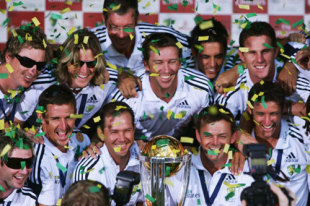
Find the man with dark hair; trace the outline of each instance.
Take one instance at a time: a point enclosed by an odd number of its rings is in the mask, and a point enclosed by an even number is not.
[[[33,192],[31,188],[23,185],[32,171],[33,154],[33,150],[32,143],[24,133],[20,131],[11,128],[11,131],[6,134],[2,133],[0,135],[0,149],[1,153],[0,162],[0,205],[25,205],[34,206],[36,205],[37,197]]]
[[[216,80],[218,75],[227,69],[231,68],[227,68],[225,60],[227,49],[227,44],[228,34],[225,28],[222,23],[212,18],[213,19],[208,19],[199,24],[195,26],[191,33],[191,46],[193,55],[195,58],[196,65],[196,69],[204,73],[214,84]],[[202,30],[201,25],[206,22],[210,22],[213,26],[211,28],[203,29]]]
[[[269,151],[269,164],[274,168],[272,173],[269,174],[271,182],[276,181],[276,183],[284,185],[293,191],[297,196],[297,205],[307,205],[308,194],[307,175],[306,169],[308,162],[309,154],[307,154],[306,149],[309,144],[308,138],[303,128],[294,124],[291,124],[286,118],[282,116],[283,105],[285,100],[284,91],[278,83],[273,83],[269,81],[255,83],[249,93],[248,101],[251,103],[252,107],[248,107],[248,111],[252,116],[254,124],[252,134],[256,138],[259,143],[265,144]]]
[[[138,0],[104,0],[103,13],[105,24],[104,26],[100,26],[92,29],[97,36],[100,42],[109,67],[121,68],[122,70],[119,75],[119,87],[125,97],[136,96],[136,84],[140,78],[137,78],[145,72],[144,68],[141,49],[142,44],[146,36],[152,33],[166,32],[174,35],[183,46],[183,57],[186,62],[186,66],[193,68],[193,62],[190,53],[188,41],[188,36],[185,35],[177,31],[170,27],[162,26],[158,26],[146,23],[138,23],[138,17],[139,13],[138,8]],[[136,76],[129,75],[128,72],[133,74]]]
[[[238,77],[237,84],[234,90],[227,93],[227,95],[220,95],[216,98],[216,102],[223,105],[229,109],[233,114],[236,120],[240,120],[241,116],[247,105],[248,93],[249,89],[256,83],[266,79],[273,81],[276,81],[277,71],[275,68],[275,59],[277,55],[278,50],[276,47],[276,40],[275,33],[273,29],[268,23],[264,22],[252,22],[250,28],[243,29],[240,35],[239,42],[241,49],[239,47],[239,53],[241,60],[245,63],[247,68],[245,68],[242,74]]]
[[[21,97],[21,93],[24,89],[22,88],[28,88],[41,72],[41,71],[45,66],[47,59],[47,40],[45,35],[38,27],[26,25],[22,25],[21,27],[14,31],[7,42],[1,57],[0,72],[1,73],[7,74],[7,78],[1,78],[0,85],[0,119],[5,119],[6,122],[13,122],[16,109],[16,105]]]
[[[100,120],[98,132],[98,136],[104,141],[104,145],[100,149],[100,157],[98,154],[96,159],[90,157],[81,159],[74,170],[73,177],[73,182],[84,180],[93,180],[98,181],[108,188],[110,194],[113,194],[116,181],[116,175],[121,171],[125,170],[139,172],[139,161],[137,160],[138,148],[134,140],[135,127],[134,120],[134,115],[132,110],[126,103],[120,102],[112,102],[103,106],[100,112]],[[141,191],[139,192],[135,189],[134,189],[128,204],[129,205],[143,204],[143,196]],[[111,205],[115,205],[114,200]]]
[[[79,132],[73,134],[73,130],[76,116],[76,103],[75,98],[71,90],[66,85],[53,85],[43,91],[39,98],[39,106],[37,109],[38,118],[42,121],[42,129],[38,132],[37,136],[43,136],[44,144],[37,144],[35,147],[36,158],[32,173],[30,177],[29,185],[37,191],[38,197],[38,203],[41,205],[55,205],[58,199],[61,198],[70,185],[73,170],[77,163],[77,159],[82,150],[90,144],[89,137]]]
[[[199,204],[198,201],[202,205],[219,205],[216,203],[220,203],[223,205],[240,205],[240,196],[242,191],[245,187],[250,186],[253,181],[252,177],[243,173],[234,176],[229,169],[231,164],[230,161],[232,158],[232,150],[229,149],[230,145],[234,143],[237,137],[236,130],[236,126],[234,118],[230,111],[224,107],[219,105],[212,105],[202,110],[199,114],[196,124],[196,137],[200,145],[199,151],[197,155],[192,155],[192,161],[189,184],[184,206],[189,206]]]
[[[138,98],[124,99],[120,91],[118,91],[113,95],[113,99],[126,102],[131,106],[135,114],[135,121],[137,126],[137,130],[134,137],[138,140],[147,140],[153,136],[164,134],[179,138],[190,130],[188,127],[193,118],[194,114],[199,112],[203,108],[213,102],[213,92],[208,82],[209,81],[201,72],[194,70],[181,68],[180,58],[181,50],[176,46],[177,40],[173,35],[166,33],[155,33],[148,36],[143,43],[143,56],[146,73],[142,77],[142,82],[143,90],[138,92]],[[139,141],[141,148],[143,142]]]

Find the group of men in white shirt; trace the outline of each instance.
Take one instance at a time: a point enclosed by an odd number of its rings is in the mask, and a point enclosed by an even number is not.
[[[246,64],[246,68],[238,69],[239,77],[235,89],[222,96],[217,96],[217,102],[225,106],[212,105],[214,96],[213,85],[218,87],[217,78],[225,66],[224,60],[227,50],[227,36],[221,27],[213,20],[215,27],[206,31],[215,38],[202,42],[196,39],[205,31],[197,25],[192,33],[193,39],[192,44],[197,70],[190,69],[193,65],[188,37],[170,28],[137,23],[138,14],[137,1],[106,0],[104,6],[105,26],[93,29],[99,40],[107,63],[112,81],[116,82],[114,69],[118,69],[119,89],[107,98],[125,102],[106,103],[98,113],[100,119],[97,134],[105,143],[96,159],[84,158],[78,163],[77,157],[90,143],[88,136],[78,131],[73,132],[74,128],[81,128],[87,120],[76,116],[93,109],[85,105],[99,100],[93,90],[89,94],[83,93],[78,107],[73,93],[79,94],[97,76],[91,64],[97,64],[99,54],[89,47],[78,50],[78,59],[72,55],[64,64],[69,73],[68,79],[64,81],[67,85],[52,85],[43,91],[41,78],[26,94],[31,100],[33,91],[37,95],[35,102],[27,104],[34,107],[38,101],[37,116],[43,127],[36,133],[43,137],[44,144],[37,144],[34,148],[35,159],[28,184],[38,196],[37,202],[41,205],[55,205],[73,181],[89,179],[98,181],[105,185],[112,194],[114,188],[116,175],[119,171],[126,170],[139,171],[137,156],[138,152],[150,138],[159,134],[171,135],[179,138],[191,129],[197,113],[199,113],[195,134],[200,146],[198,154],[193,155],[190,182],[184,205],[196,204],[209,205],[240,204],[240,194],[245,187],[250,185],[253,179],[246,174],[233,175],[228,168],[229,160],[225,146],[236,143],[237,136],[233,119],[239,120],[246,108],[254,123],[252,136],[258,141],[265,144],[274,151],[270,158],[276,160],[273,164],[278,172],[275,176],[283,174],[291,180],[287,184],[298,196],[297,205],[306,205],[309,188],[303,183],[307,181],[306,167],[309,160],[307,151],[309,141],[302,128],[282,120],[282,112],[286,109],[282,101],[271,99],[276,93],[271,89],[278,85],[263,81],[269,80],[276,81],[275,59],[277,55],[276,43],[274,31],[267,22],[253,22],[250,27],[243,30],[240,36],[240,46],[249,48],[247,52],[239,51],[240,58]],[[0,71],[11,73],[5,63],[9,63],[15,68],[8,80],[15,79],[9,83],[0,82],[1,95],[9,88],[15,90],[20,86],[29,87],[45,64],[45,48],[33,46],[29,43],[21,47],[18,54],[14,54],[12,49],[4,51],[5,59],[0,66]],[[3,190],[12,191],[9,195],[22,194],[19,189],[23,187],[25,177],[30,174],[29,162],[33,155],[27,159],[14,154],[14,148],[9,154],[9,161],[1,159],[1,167],[16,169],[19,173],[12,177],[21,184],[14,186]],[[16,104],[2,104],[0,118],[5,118],[8,124],[10,115],[14,117]],[[141,204],[144,200],[141,191],[135,190],[128,205]],[[297,87],[304,92],[301,96],[309,95],[309,87]],[[27,107],[18,110],[18,118],[25,114]],[[30,59],[30,52],[37,52],[36,59]],[[126,68],[133,70],[135,76],[125,72]],[[135,91],[136,83],[141,83],[140,91]],[[22,167],[10,167],[12,161]],[[84,39],[87,34],[79,38],[81,46]],[[0,192],[6,202],[7,194]],[[64,49],[62,60],[68,55]],[[136,96],[127,100],[122,96]],[[304,78],[303,84],[307,85],[308,78]],[[112,7],[120,4],[120,8],[116,10]],[[300,75],[297,80],[297,85],[301,84]],[[18,175],[26,170],[27,174],[23,176]],[[74,41],[73,34],[67,41]],[[78,85],[88,79],[85,85]],[[258,102],[252,99],[256,94]],[[33,89],[39,87],[40,93]],[[92,114],[100,109],[96,107]],[[69,64],[76,69],[71,70]]]

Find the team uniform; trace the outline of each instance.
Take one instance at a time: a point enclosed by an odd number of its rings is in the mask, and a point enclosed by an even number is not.
[[[144,23],[139,23],[135,28],[135,43],[134,48],[131,55],[129,59],[122,54],[115,50],[109,37],[107,29],[104,25],[94,28],[90,31],[93,31],[99,40],[106,59],[110,64],[114,65],[118,68],[122,67],[122,68],[126,67],[134,71],[136,76],[139,76],[144,73],[145,70],[143,62],[143,55],[141,50],[143,41],[147,35],[154,33],[158,33],[162,32],[169,33],[175,36],[177,39],[184,47],[182,48],[183,52],[183,57],[186,63],[182,65],[190,68],[194,68],[194,64],[193,60],[191,56],[191,50],[189,47],[188,39],[189,37],[177,31],[170,27],[162,26],[157,26],[152,24]]]
[[[200,72],[192,69],[181,69],[178,72],[177,77],[178,79],[177,88],[173,97],[168,103],[162,100],[156,96],[151,87],[149,79],[149,75],[147,72],[141,77],[143,90],[138,92],[138,97],[136,98],[124,99],[120,91],[118,89],[113,96],[113,99],[126,102],[133,110],[135,115],[136,130],[135,135],[135,139],[148,139],[154,136],[164,134],[173,136],[178,138],[188,129],[187,126],[193,118],[193,116],[209,105],[213,103],[213,92],[208,82],[209,82],[208,78]]]
[[[305,150],[306,150],[304,140],[306,137],[302,128],[292,124],[288,121],[286,119],[282,119],[281,124],[281,130],[279,138],[276,147],[272,150],[272,154],[270,158],[272,165],[275,169],[278,175],[282,178],[284,178],[282,172],[289,178],[289,182],[282,182],[276,181],[277,184],[284,185],[297,195],[297,205],[303,206],[307,204],[309,189],[306,183],[308,174],[306,170],[307,164],[308,166],[307,160],[309,157]],[[270,182],[274,182],[275,180],[274,175],[271,175]],[[252,132],[252,136],[255,137],[254,129]]]
[[[88,85],[81,90],[78,94],[73,93],[75,97],[76,101],[76,110],[78,114],[83,114],[83,118],[77,118],[75,124],[75,128],[79,128],[85,124],[101,107],[104,104],[109,102],[110,95],[116,88],[112,81],[107,82],[109,83],[104,84],[104,87]],[[25,121],[30,117],[35,110],[38,104],[39,97],[42,92],[51,85],[57,83],[54,81],[47,81],[47,83],[38,84],[34,84],[32,88],[27,90],[24,94],[24,99],[23,97],[21,103],[17,105],[17,111],[15,116],[18,120]],[[53,79],[52,75],[50,79]]]
[[[33,188],[38,196],[38,203],[46,205],[55,205],[58,199],[63,197],[62,196],[70,186],[72,173],[75,167],[78,162],[78,157],[81,153],[84,148],[91,144],[88,136],[79,133],[72,135],[69,140],[67,152],[63,153],[55,146],[44,136],[44,144],[36,144],[34,152],[36,157],[31,175],[30,174],[28,185]]]
[[[212,205],[216,206],[223,205],[230,205],[234,206],[237,205],[241,205],[240,197],[242,192],[244,188],[249,187],[254,180],[251,176],[246,174],[242,173],[237,176],[232,175],[228,167],[223,167],[225,168],[216,171],[212,176],[208,171],[203,165],[200,154],[201,150],[200,149],[198,155],[192,155],[192,159],[190,177],[187,193],[186,192],[185,206],[200,205]],[[234,194],[233,196],[229,197],[233,192]]]
[[[19,206],[23,205],[32,206],[36,206],[37,196],[33,193],[32,189],[27,187],[28,186],[25,186],[20,189],[14,189],[12,193],[7,197],[3,199],[0,199],[0,206]]]
[[[226,95],[226,96],[222,95],[218,95],[216,98],[216,103],[224,106],[230,110],[234,116],[236,120],[240,120],[242,114],[247,107],[248,95],[248,93],[254,84],[251,79],[250,76],[249,71],[248,69],[244,69],[244,73],[240,74],[238,80],[237,78],[237,83],[235,87],[234,91],[229,91]],[[275,69],[275,73],[273,78],[273,82],[275,82],[276,81],[277,73]]]
[[[16,94],[10,94],[9,96],[2,93],[0,89],[0,119],[4,119],[5,121],[9,122],[9,120],[13,121],[17,106],[18,103],[23,96],[23,94],[18,91],[14,93]],[[20,93],[17,93],[18,92]]]
[[[109,191],[112,196],[116,182],[116,176],[120,171],[120,167],[115,163],[105,144],[100,150],[102,154],[95,159],[91,157],[81,159],[74,170],[73,177],[73,182],[84,180],[94,180],[99,182],[103,184]],[[139,174],[139,162],[137,158],[138,152],[138,148],[135,142],[130,149],[130,157],[125,169],[123,170],[138,172]],[[137,202],[143,202],[143,196],[141,191],[139,192],[134,189],[129,202],[127,205],[136,205]],[[112,201],[112,205],[116,205],[114,201]]]

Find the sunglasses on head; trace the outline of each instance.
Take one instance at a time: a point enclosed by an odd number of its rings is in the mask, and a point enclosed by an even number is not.
[[[5,165],[10,168],[13,169],[21,169],[22,167],[22,162],[25,162],[25,167],[29,169],[32,167],[33,159],[34,158],[29,158],[25,159],[21,158],[7,158],[7,161],[4,161]]]
[[[79,66],[82,67],[86,62],[87,67],[90,68],[94,68],[97,63],[97,61],[96,60],[92,61],[87,61],[87,62],[79,60]]]
[[[46,66],[46,62],[37,62],[27,57],[23,57],[17,54],[15,56],[19,61],[22,66],[29,68],[33,67],[35,65],[37,66],[37,70],[40,71]]]

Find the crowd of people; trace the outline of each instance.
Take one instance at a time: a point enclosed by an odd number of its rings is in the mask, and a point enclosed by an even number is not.
[[[192,154],[189,182],[183,205],[237,205],[246,204],[241,198],[241,192],[255,181],[248,173],[250,169],[242,151],[245,144],[258,143],[265,145],[267,149],[266,159],[269,170],[264,179],[279,198],[279,205],[307,206],[310,184],[310,134],[310,48],[307,41],[308,36],[302,33],[290,34],[286,39],[277,39],[273,28],[269,23],[260,21],[252,22],[242,30],[239,39],[239,49],[228,46],[228,33],[222,23],[213,18],[199,21],[188,36],[169,27],[138,23],[138,0],[105,0],[103,7],[104,25],[91,29],[79,29],[69,35],[65,42],[56,49],[54,45],[49,45],[45,35],[39,28],[31,24],[23,25],[10,36],[1,55],[0,73],[8,75],[0,80],[0,205],[117,205],[110,197],[115,187],[117,174],[124,170],[140,172],[138,154],[151,138],[158,135],[168,135],[180,140],[185,136],[193,142],[181,142]],[[139,185],[133,189],[128,205],[144,205],[146,196]],[[180,188],[170,187],[170,194],[178,193]],[[285,195],[278,189],[284,185],[289,192]],[[168,205],[179,205],[172,197]]]

